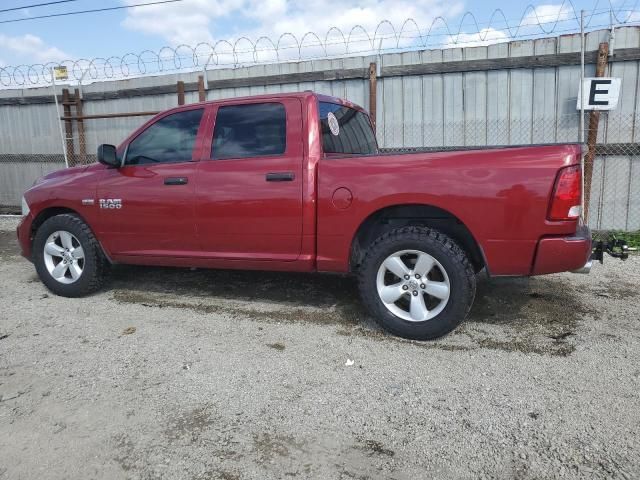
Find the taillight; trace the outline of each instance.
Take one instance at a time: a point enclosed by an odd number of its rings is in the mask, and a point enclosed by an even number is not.
[[[556,180],[551,201],[547,219],[557,221],[578,219],[581,213],[581,169],[580,165],[573,165],[560,170]]]

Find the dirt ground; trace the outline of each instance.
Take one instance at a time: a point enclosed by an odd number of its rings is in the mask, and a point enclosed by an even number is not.
[[[255,479],[580,478],[639,478],[640,470],[640,256],[622,262],[608,258],[588,275],[562,274],[529,279],[481,279],[475,304],[467,323],[442,340],[421,343],[397,339],[377,329],[360,306],[354,280],[345,276],[117,267],[103,292],[83,299],[67,299],[51,295],[39,281],[31,264],[17,255],[14,220],[1,219],[0,230],[0,479],[96,479]]]

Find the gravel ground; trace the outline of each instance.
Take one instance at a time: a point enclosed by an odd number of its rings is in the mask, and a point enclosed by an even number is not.
[[[81,300],[52,296],[37,279],[32,265],[17,255],[13,220],[0,218],[0,478],[96,479],[280,479],[553,478],[640,478],[640,307],[639,302],[640,256],[623,263],[610,258],[587,275],[562,274],[530,279],[482,279],[471,316],[462,327],[442,340],[420,343],[393,338],[374,327],[358,303],[354,280],[340,276],[118,267],[103,292]]]

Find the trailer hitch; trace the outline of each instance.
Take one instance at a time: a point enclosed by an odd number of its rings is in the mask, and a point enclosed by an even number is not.
[[[599,241],[595,242],[591,258],[593,260],[598,260],[602,265],[604,257],[604,253],[606,253],[612,257],[621,259],[623,261],[627,259],[630,251],[635,251],[635,248],[630,248],[624,240],[616,238],[615,235],[611,235],[610,238],[605,241]]]

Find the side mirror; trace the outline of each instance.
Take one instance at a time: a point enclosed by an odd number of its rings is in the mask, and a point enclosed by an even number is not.
[[[117,157],[116,150],[116,146],[105,144],[103,144],[98,147],[97,152],[97,156],[98,162],[108,166],[117,168],[120,167],[120,161]]]

